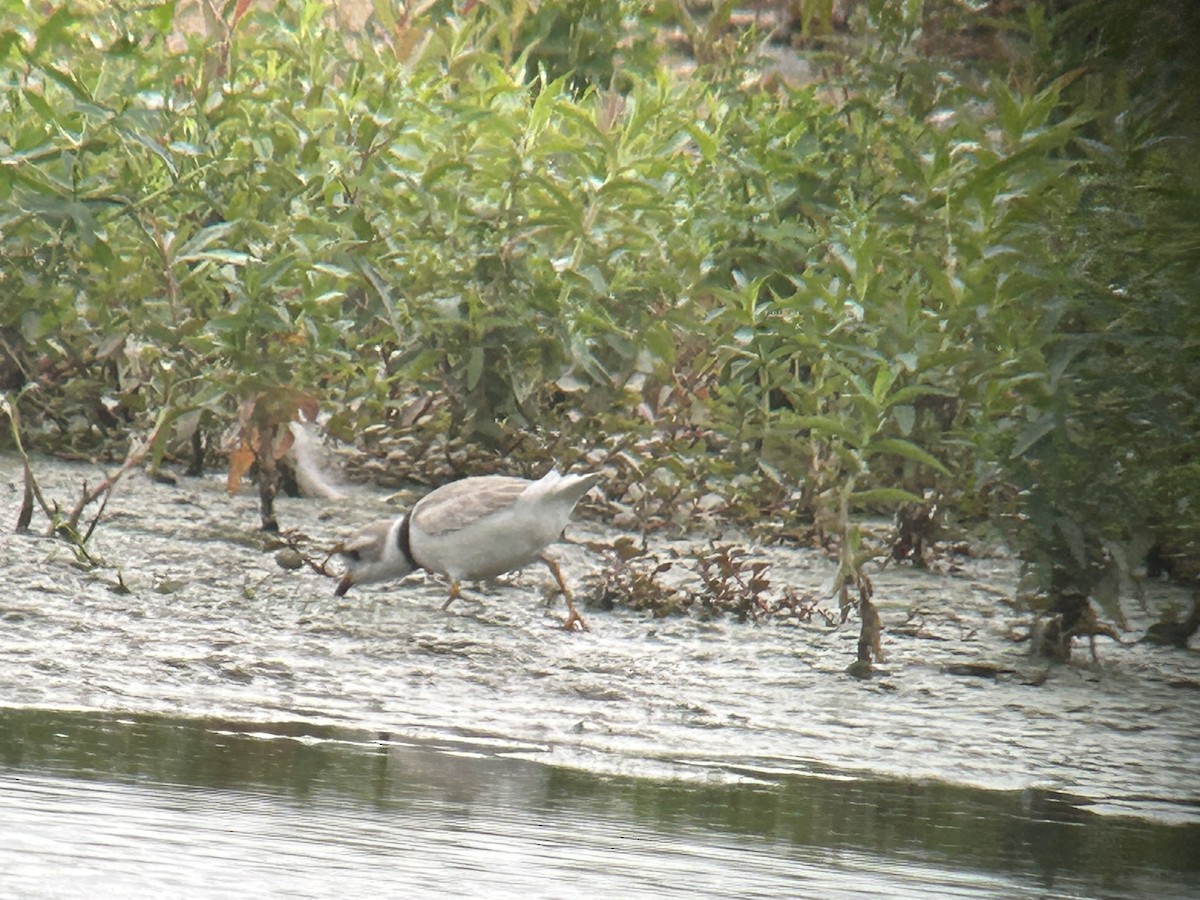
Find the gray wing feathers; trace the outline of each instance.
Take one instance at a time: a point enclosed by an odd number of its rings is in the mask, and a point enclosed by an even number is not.
[[[473,522],[512,507],[522,500],[552,507],[568,506],[567,515],[583,495],[602,479],[599,474],[561,476],[554,470],[537,482],[506,476],[482,476],[451,483],[436,490],[417,503],[412,513],[414,523],[427,535],[438,535],[460,530]]]
[[[479,476],[446,485],[436,490],[418,502],[413,511],[413,521],[425,534],[436,535],[460,530],[472,522],[512,506],[531,483],[524,479],[502,476]]]

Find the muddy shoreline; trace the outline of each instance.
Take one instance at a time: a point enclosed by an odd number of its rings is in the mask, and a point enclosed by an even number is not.
[[[332,581],[306,569],[286,572],[264,548],[252,491],[230,499],[216,477],[163,486],[137,473],[122,483],[88,549],[109,567],[80,568],[65,542],[2,531],[7,593],[0,603],[0,696],[4,707],[331,726],[418,740],[447,739],[504,743],[513,753],[577,771],[724,783],[809,774],[933,781],[997,790],[1060,792],[1091,811],[1176,823],[1200,823],[1200,734],[1200,653],[1101,640],[1099,663],[1051,666],[1031,659],[1011,635],[1028,626],[1028,616],[1005,601],[1015,593],[1016,566],[1003,557],[966,560],[954,576],[891,568],[874,576],[888,657],[873,680],[856,681],[845,674],[856,640],[856,625],[772,622],[759,624],[590,609],[591,633],[570,635],[555,627],[562,610],[543,601],[549,576],[533,569],[442,612],[443,584],[419,578],[334,599]],[[362,522],[391,511],[381,491],[356,487],[344,501],[280,500],[279,519],[313,546],[328,546]],[[832,574],[831,562],[809,550],[755,547],[778,583],[818,592]],[[100,472],[85,465],[36,460],[44,491],[65,503]],[[1168,586],[1151,585],[1143,602],[1129,603],[1131,642],[1176,598]],[[20,499],[20,461],[0,457],[0,521],[14,522]],[[560,553],[569,582],[579,586],[600,561],[581,544],[567,544]],[[592,520],[568,529],[575,541],[611,542],[618,532]],[[688,550],[697,540],[654,542],[655,551]],[[971,677],[971,665],[995,669],[995,677]],[[117,590],[117,567],[129,593]]]

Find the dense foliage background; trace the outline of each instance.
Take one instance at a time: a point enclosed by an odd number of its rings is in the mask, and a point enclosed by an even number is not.
[[[652,525],[710,515],[786,522],[771,533],[827,539],[840,553],[842,604],[870,600],[860,513],[897,514],[888,553],[920,563],[949,526],[997,525],[1030,568],[1030,598],[1075,628],[1092,598],[1114,617],[1129,573],[1149,554],[1152,566],[1194,580],[1200,531],[1200,114],[1200,92],[1185,35],[1200,33],[1196,4],[1177,0],[1135,12],[1118,0],[964,6],[948,2],[775,3],[743,16],[728,3],[412,4],[406,13],[380,1],[358,20],[323,3],[60,5],[2,0],[0,67],[0,378],[31,447],[95,455],[160,425],[155,458],[209,438],[233,457],[297,413],[319,407],[330,433],[369,452],[408,447],[407,467],[454,464],[453,446],[472,446],[471,468],[541,466],[548,457],[608,466],[610,495]]]

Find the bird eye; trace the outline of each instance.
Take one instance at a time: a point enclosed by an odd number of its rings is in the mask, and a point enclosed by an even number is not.
[[[352,549],[354,550],[343,551],[343,555],[349,559],[355,561],[360,561],[360,551],[356,549]]]

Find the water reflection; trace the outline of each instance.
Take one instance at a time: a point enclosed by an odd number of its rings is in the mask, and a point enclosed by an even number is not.
[[[1200,828],[1093,815],[1066,797],[1046,792],[988,792],[949,784],[773,774],[768,762],[747,765],[717,782],[666,782],[582,772],[537,762],[535,748],[469,739],[423,743],[295,723],[269,725],[0,708],[0,872],[16,896],[56,896],[95,876],[102,896],[221,895],[411,893],[468,896],[583,896],[607,890],[626,896],[860,896],[865,891],[887,895],[1038,896],[1056,893],[1186,895],[1200,886]]]

